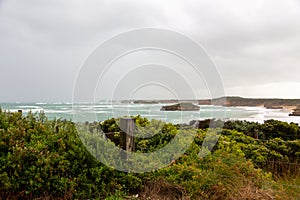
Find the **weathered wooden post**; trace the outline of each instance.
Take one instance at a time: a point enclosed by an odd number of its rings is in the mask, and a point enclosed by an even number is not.
[[[135,150],[134,141],[135,123],[134,119],[130,118],[121,118],[120,123],[120,127],[121,131],[120,140],[121,148],[125,150],[130,152]]]

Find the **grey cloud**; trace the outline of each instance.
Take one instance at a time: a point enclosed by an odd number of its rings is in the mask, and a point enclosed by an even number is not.
[[[3,0],[0,3],[0,67],[1,73],[0,88],[1,92],[0,101],[71,101],[72,87],[81,63],[98,44],[121,32],[137,28],[152,27],[171,29],[187,35],[201,44],[208,52],[216,64],[223,78],[225,86],[230,95],[239,95],[235,87],[248,87],[278,82],[294,82],[299,83],[300,63],[299,57],[300,47],[300,4],[298,0],[283,1],[279,0],[271,0],[263,1],[259,0],[249,1],[232,0],[228,1],[217,0],[213,1],[200,1],[196,0],[178,1],[140,1],[134,0],[124,1],[118,0],[88,1],[63,1],[55,0],[51,1],[29,0],[25,1]],[[278,91],[273,91],[275,96]],[[255,96],[255,92],[251,93]]]

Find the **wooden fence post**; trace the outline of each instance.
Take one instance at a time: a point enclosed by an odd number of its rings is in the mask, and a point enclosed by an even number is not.
[[[134,119],[130,118],[121,118],[120,121],[120,127],[121,131],[120,140],[121,148],[127,151],[131,152],[135,150],[134,141],[135,123]]]

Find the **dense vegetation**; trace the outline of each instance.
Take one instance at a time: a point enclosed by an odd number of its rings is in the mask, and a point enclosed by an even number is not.
[[[300,172],[299,168],[300,162],[300,127],[296,124],[271,120],[261,124],[242,121],[226,122],[219,139],[211,154],[203,158],[198,156],[204,139],[209,129],[197,129],[194,141],[185,154],[165,168],[153,172],[136,174],[117,171],[100,163],[89,153],[80,140],[76,126],[73,122],[60,119],[48,120],[43,113],[37,114],[29,113],[26,117],[19,113],[0,111],[0,196],[4,199],[60,198],[65,199],[121,199],[125,198],[130,199],[252,199],[300,199]],[[149,120],[135,116],[137,127],[147,127],[147,129],[140,129],[141,134],[147,134],[147,130],[157,134],[149,138],[135,140],[136,151],[143,152],[151,152],[162,147],[172,140],[183,128],[187,133],[190,128],[154,120]],[[102,130],[107,133],[113,133],[109,141],[115,145],[119,145],[120,137],[120,129],[117,124],[119,119],[111,119],[101,123],[87,123],[85,131],[87,135],[98,132]],[[99,144],[91,143],[91,149]],[[96,140],[90,137],[91,142]],[[216,136],[212,134],[211,139]],[[217,132],[219,130],[209,130]]]

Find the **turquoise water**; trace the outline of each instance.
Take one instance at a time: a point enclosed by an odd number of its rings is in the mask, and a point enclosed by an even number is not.
[[[213,118],[222,119],[234,119],[263,122],[263,121],[269,119],[275,119],[283,121],[300,123],[300,117],[291,117],[287,115],[292,111],[287,110],[273,109],[268,109],[260,107],[226,107],[207,105],[200,105],[200,111],[160,111],[160,107],[167,104],[126,104],[116,103],[112,104],[104,103],[92,105],[90,104],[79,104],[73,105],[70,103],[0,103],[2,110],[9,110],[14,112],[20,110],[22,110],[25,115],[29,112],[44,112],[50,119],[57,118],[61,118],[76,121],[102,121],[114,117],[130,116],[140,115],[152,119],[156,119],[174,123],[187,123],[192,120]]]

